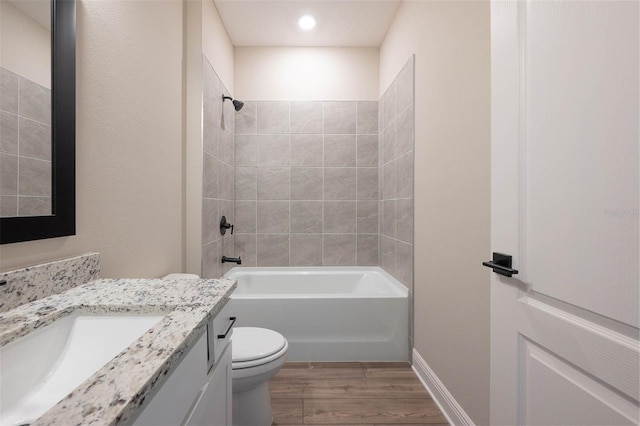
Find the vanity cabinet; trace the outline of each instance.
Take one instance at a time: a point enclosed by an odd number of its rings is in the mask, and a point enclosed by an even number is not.
[[[229,314],[229,303],[210,321],[205,331],[157,391],[143,410],[132,424],[136,426],[180,425],[199,426],[216,426],[231,425],[232,405],[232,355],[230,339],[234,323]]]

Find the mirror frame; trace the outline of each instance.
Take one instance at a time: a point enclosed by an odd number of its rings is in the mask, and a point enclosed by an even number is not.
[[[4,244],[75,235],[75,154],[76,92],[75,88],[76,78],[76,0],[51,0],[52,76],[52,192],[52,215],[46,216],[0,218],[0,244]]]

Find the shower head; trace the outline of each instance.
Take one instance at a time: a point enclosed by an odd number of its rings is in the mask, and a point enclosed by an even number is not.
[[[236,111],[240,111],[243,108],[244,104],[242,101],[237,100],[233,100],[232,102]]]
[[[223,95],[222,97],[223,101],[223,102],[228,99],[232,101],[234,108],[236,111],[240,111],[243,108],[244,104],[243,102],[238,100],[234,100],[231,97]]]

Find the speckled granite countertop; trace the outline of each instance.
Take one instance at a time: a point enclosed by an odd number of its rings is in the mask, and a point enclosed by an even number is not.
[[[235,281],[224,279],[212,280],[102,279],[24,305],[0,315],[0,347],[36,329],[44,327],[57,319],[73,313],[116,313],[167,314],[161,321],[130,346],[109,362],[31,425],[111,425],[130,424],[138,414],[146,396],[159,385],[206,328],[206,323],[222,309],[235,287]]]

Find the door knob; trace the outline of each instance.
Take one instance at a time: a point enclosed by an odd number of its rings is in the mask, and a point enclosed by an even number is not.
[[[513,275],[518,274],[518,270],[511,268],[512,264],[512,256],[495,252],[493,252],[493,257],[492,261],[483,262],[482,264],[487,267],[492,268],[494,273],[509,277]]]

